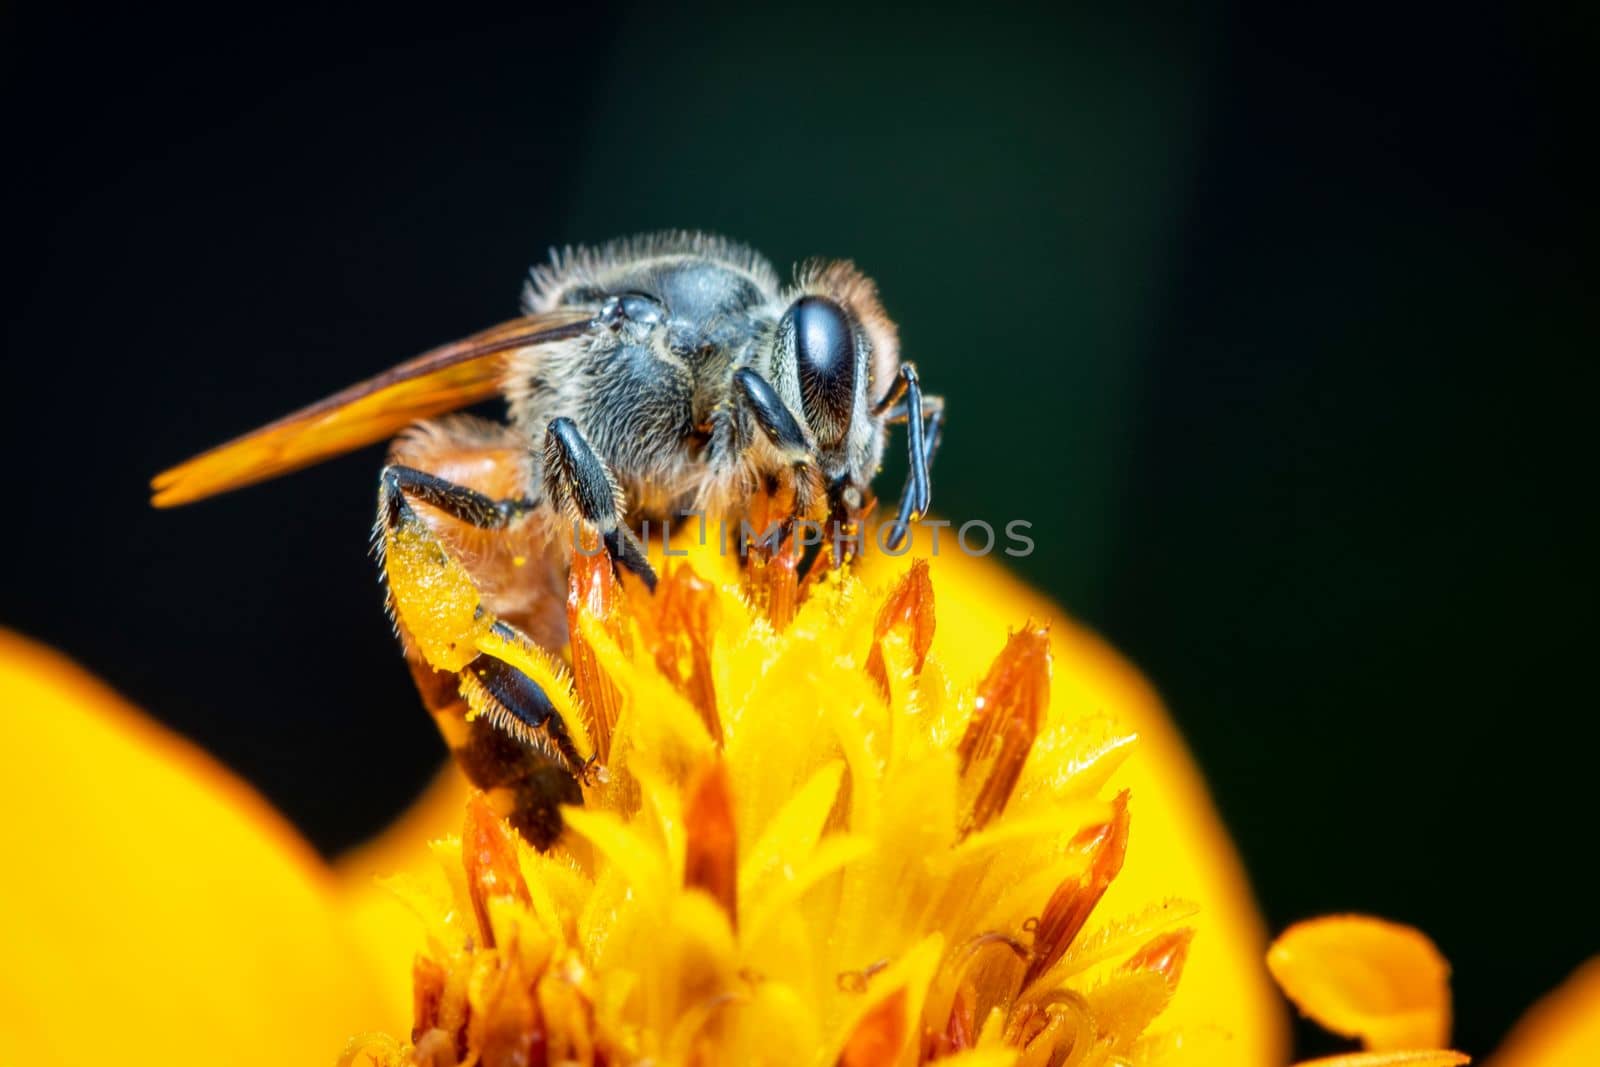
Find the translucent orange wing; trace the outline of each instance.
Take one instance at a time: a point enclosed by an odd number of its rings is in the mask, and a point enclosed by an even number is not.
[[[414,421],[464,407],[492,396],[500,387],[515,351],[581,335],[589,329],[591,312],[559,311],[511,320],[460,341],[444,345],[159,474],[151,482],[155,507],[177,506],[275,477],[391,436]]]

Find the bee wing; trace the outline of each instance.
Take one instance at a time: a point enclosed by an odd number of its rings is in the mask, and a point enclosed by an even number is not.
[[[173,507],[275,477],[389,437],[412,422],[470,405],[493,395],[499,388],[515,351],[581,335],[590,328],[591,312],[559,311],[515,319],[456,342],[432,350],[274,422],[192,458],[156,476],[151,483],[155,507]]]

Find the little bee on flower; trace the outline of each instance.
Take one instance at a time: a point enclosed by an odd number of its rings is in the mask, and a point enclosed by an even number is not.
[[[875,501],[870,489],[891,424],[907,424],[910,470],[887,541],[896,548],[930,504],[929,470],[942,431],[943,399],[923,395],[914,365],[900,362],[897,336],[871,281],[845,262],[803,263],[787,288],[767,261],[748,248],[703,234],[675,232],[564,251],[533,271],[523,297],[523,316],[425,354],[162,473],[152,482],[157,507],[180,505],[292,471],[396,434],[380,479],[376,540],[396,627],[421,696],[470,781],[493,796],[528,842],[546,849],[561,832],[560,804],[577,804],[606,757],[606,736],[587,737],[551,650],[571,640],[578,694],[591,708],[615,697],[587,665],[585,639],[573,629],[579,599],[602,607],[614,578],[583,565],[588,557],[634,574],[653,590],[656,578],[636,531],[690,512],[741,525],[754,515],[778,532],[750,552],[751,584],[779,625],[794,612],[795,584],[827,553],[835,566],[848,559]],[[509,424],[450,413],[499,393],[509,402]],[[823,521],[829,532],[818,553],[803,560],[794,527]]]

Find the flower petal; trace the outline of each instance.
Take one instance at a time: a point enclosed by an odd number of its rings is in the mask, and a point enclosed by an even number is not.
[[[1239,860],[1200,775],[1156,694],[1138,672],[1094,634],[1073,623],[1066,613],[1013,578],[994,561],[963,555],[947,529],[930,564],[938,599],[938,627],[932,648],[953,680],[979,680],[999,650],[1000,635],[1027,622],[1050,625],[1052,702],[1086,718],[1108,713],[1139,736],[1137,750],[1116,775],[1116,785],[1131,791],[1133,826],[1126,863],[1099,909],[1105,915],[1129,914],[1157,899],[1176,897],[1197,903],[1200,913],[1187,922],[1198,932],[1180,989],[1162,1016],[1163,1027],[1224,1032],[1232,1040],[1215,1042],[1218,1067],[1252,1067],[1284,1063],[1288,1032],[1281,1002],[1261,960],[1268,940]],[[868,552],[860,572],[869,586],[885,586],[907,570],[909,561]],[[931,546],[931,531],[922,530],[911,543]],[[1196,1054],[1195,1064],[1214,1062],[1207,1054]]]
[[[393,1025],[364,963],[343,933],[330,872],[260,796],[194,747],[146,719],[63,657],[16,636],[0,631],[0,748],[15,755],[0,780],[9,874],[0,881],[0,943],[6,946],[0,998],[7,1006],[6,1058],[21,1063],[118,1062],[268,1064],[332,1062],[354,1030]]]
[[[1338,1055],[1299,1063],[1295,1067],[1458,1067],[1470,1063],[1470,1057],[1458,1052],[1443,1050],[1368,1052]]]
[[[1372,1050],[1427,1049],[1446,1045],[1450,1028],[1449,967],[1433,943],[1414,928],[1364,916],[1348,915],[1316,919],[1291,926],[1273,944],[1267,956],[1269,968],[1285,992],[1303,1013],[1334,1033],[1359,1038]]]
[[[428,843],[457,832],[470,788],[453,762],[446,764],[411,807],[377,837],[338,858],[334,867],[344,925],[381,984],[383,1001],[388,1007],[382,1029],[399,1034],[409,1030],[412,1007],[412,960],[425,943],[425,926],[387,881],[399,874],[434,870]]]
[[[1600,957],[1594,957],[1584,964],[1559,987],[1536,1003],[1523,1017],[1491,1060],[1492,1067],[1563,1067],[1567,1065],[1600,1063]]]

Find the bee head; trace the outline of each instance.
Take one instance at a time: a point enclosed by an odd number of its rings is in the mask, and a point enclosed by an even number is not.
[[[899,367],[899,342],[878,298],[877,288],[849,262],[809,262],[802,267],[778,325],[776,378],[793,381],[826,474],[837,475],[868,457],[870,438],[879,436],[870,412],[874,398],[889,388]]]
[[[812,262],[801,267],[776,331],[774,376],[781,391],[796,400],[815,444],[818,463],[829,485],[836,513],[844,505],[855,511],[869,498],[868,487],[881,459],[885,435],[882,418],[873,414],[876,399],[892,385],[898,368],[898,341],[894,327],[883,311],[874,284],[848,262]]]
[[[780,342],[794,361],[804,415],[821,450],[836,447],[846,435],[855,413],[860,367],[855,327],[843,307],[825,295],[805,294],[790,306],[779,326]]]

